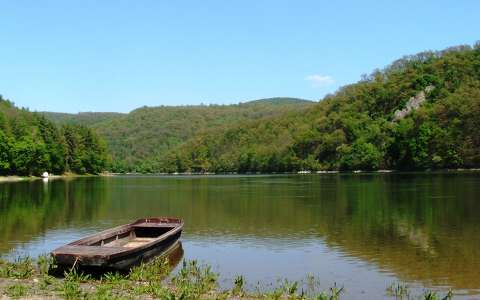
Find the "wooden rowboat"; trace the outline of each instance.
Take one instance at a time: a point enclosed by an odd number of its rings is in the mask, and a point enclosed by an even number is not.
[[[119,226],[73,242],[56,249],[50,254],[55,258],[56,264],[62,268],[69,267],[77,267],[86,269],[115,270],[126,270],[139,263],[167,251],[176,243],[180,236],[183,228],[183,220],[177,218],[163,217],[158,218],[143,218],[129,224]]]

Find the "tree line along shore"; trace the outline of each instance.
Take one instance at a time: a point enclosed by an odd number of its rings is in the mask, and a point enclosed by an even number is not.
[[[35,176],[40,176],[44,171],[58,175],[71,173],[80,174],[97,174],[107,168],[108,155],[106,146],[102,139],[91,129],[81,125],[57,125],[50,121],[40,114],[31,112],[27,109],[19,109],[11,102],[0,97],[0,175]],[[8,177],[3,180],[16,180],[23,177]]]

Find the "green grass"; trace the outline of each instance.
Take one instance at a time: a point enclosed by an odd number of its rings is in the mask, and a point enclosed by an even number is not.
[[[37,260],[36,262],[37,264],[37,268],[39,272],[39,273],[43,275],[48,274],[49,270],[53,268],[56,268],[53,257],[49,255],[40,255]]]
[[[0,284],[0,296],[5,295],[11,298],[19,298],[27,296],[56,297],[67,299],[126,299],[149,298],[169,300],[210,299],[236,299],[309,300],[339,300],[343,298],[345,293],[344,287],[335,285],[325,290],[321,290],[319,281],[310,275],[305,282],[290,281],[286,280],[279,282],[278,286],[269,292],[264,292],[259,289],[255,292],[246,291],[246,278],[242,276],[234,277],[233,286],[230,290],[220,290],[218,283],[219,274],[213,272],[210,266],[202,264],[195,260],[183,261],[181,267],[175,274],[171,274],[172,269],[167,259],[158,258],[148,263],[133,268],[129,274],[124,274],[113,272],[104,274],[100,277],[95,278],[74,269],[69,272],[65,272],[63,278],[57,278],[49,275],[49,270],[56,267],[52,259],[47,256],[41,256],[35,261],[29,258],[20,258],[12,262],[0,260]],[[451,291],[442,296],[439,292],[426,290],[423,294],[413,296],[409,287],[402,283],[395,283],[386,288],[386,296],[399,300],[420,299],[425,300],[452,300],[454,295]]]
[[[80,286],[79,282],[68,280],[64,280],[63,284],[60,290],[62,296],[66,299],[79,299],[83,298],[85,294],[80,287]]]
[[[159,258],[153,260],[147,264],[142,264],[132,269],[129,275],[128,274],[128,279],[135,281],[143,281],[160,280],[164,278],[169,274],[171,270],[168,259]]]
[[[32,277],[35,272],[35,266],[33,260],[29,257],[21,257],[23,258],[18,258],[13,262],[8,262],[4,260],[0,260],[0,278],[28,279]]]
[[[47,274],[43,275],[39,281],[39,289],[44,291],[48,291],[49,288],[54,286],[55,283],[57,283],[57,279]]]
[[[19,284],[15,284],[8,286],[6,289],[6,295],[10,297],[15,299],[26,296],[27,294],[28,289],[25,285]]]
[[[196,260],[188,261],[184,260],[181,268],[177,275],[172,278],[172,282],[175,287],[175,291],[174,295],[178,298],[183,299],[185,298],[190,299],[195,299],[217,288],[217,282],[218,274],[212,272],[211,267],[206,265],[205,266],[199,265]]]

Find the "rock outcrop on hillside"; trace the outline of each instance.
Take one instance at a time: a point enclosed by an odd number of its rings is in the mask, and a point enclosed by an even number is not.
[[[426,94],[427,94],[434,90],[435,86],[430,85],[425,88],[425,89],[421,91],[415,96],[410,98],[406,104],[405,108],[400,110],[396,110],[394,114],[393,121],[397,121],[402,119],[404,118],[414,111],[417,110],[426,99]]]

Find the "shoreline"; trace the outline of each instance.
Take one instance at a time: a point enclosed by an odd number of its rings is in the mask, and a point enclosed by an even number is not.
[[[420,173],[428,174],[433,173],[480,173],[480,168],[460,168],[456,169],[421,170],[392,170],[388,169],[376,170],[353,170],[345,171],[333,170],[325,171],[321,170],[317,171],[312,171],[308,170],[287,172],[272,172],[268,173],[256,172],[247,172],[243,173],[233,172],[218,173],[210,172],[196,172],[152,173],[147,173],[127,172],[123,173],[109,172],[105,172],[98,174],[80,174],[68,173],[60,175],[50,175],[46,178],[38,176],[26,176],[12,175],[0,176],[0,183],[6,183],[28,181],[33,181],[43,179],[60,179],[84,177],[105,177],[128,176],[245,176],[268,175],[328,175],[341,174],[339,175],[352,174],[360,175],[363,174],[397,174]]]
[[[393,174],[422,173],[426,174],[433,173],[474,173],[480,172],[480,168],[459,168],[457,169],[445,169],[423,170],[398,170],[390,169],[368,170],[346,170],[342,171],[338,170],[320,170],[316,171],[310,170],[295,171],[289,172],[246,172],[242,173],[238,172],[226,172],[222,173],[208,172],[175,172],[171,173],[161,172],[156,173],[126,172],[122,173],[112,172],[107,172],[96,175],[99,176],[105,177],[126,176],[213,176],[211,175],[227,176],[231,175],[233,176],[278,175],[313,175],[320,174],[318,175],[331,174]]]
[[[13,175],[11,176],[0,176],[0,183],[5,182],[17,182],[22,181],[35,180],[36,178],[27,177],[21,176],[17,176]]]
[[[62,275],[55,275],[56,267],[52,258],[48,255],[39,257],[35,260],[27,257],[13,262],[9,262],[0,259],[0,298],[49,299],[196,299],[230,299],[234,300],[245,299],[300,300],[333,300],[348,299],[349,296],[343,285],[323,286],[320,281],[312,276],[307,286],[303,286],[302,282],[285,280],[270,288],[251,290],[247,288],[247,278],[238,274],[232,281],[231,287],[224,289],[220,287],[219,274],[213,271],[210,265],[200,263],[195,260],[183,260],[181,267],[177,272],[173,272],[176,264],[171,262],[166,258],[157,257],[147,263],[143,263],[125,273],[112,272],[94,275],[74,269],[67,271]],[[437,289],[424,289],[420,291],[401,282],[392,282],[385,290],[381,297],[395,299],[419,299],[424,300],[441,299],[450,300],[454,298],[453,290]]]
[[[83,174],[65,173],[67,174],[58,175],[54,175],[54,174],[47,176],[49,177],[44,178],[40,176],[24,176],[14,175],[0,176],[0,183],[16,182],[29,181],[33,181],[43,179],[49,179],[47,180],[54,179],[72,178],[83,177],[92,177],[101,176],[103,175],[87,174]]]

